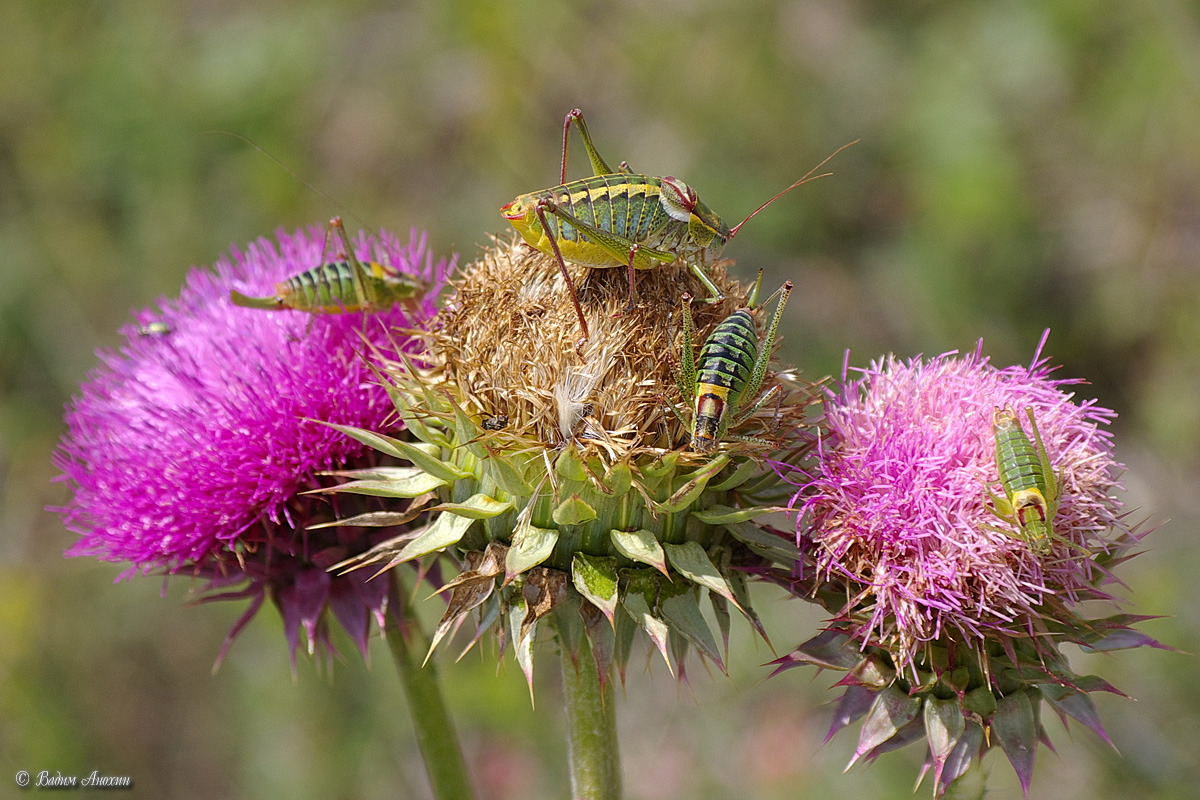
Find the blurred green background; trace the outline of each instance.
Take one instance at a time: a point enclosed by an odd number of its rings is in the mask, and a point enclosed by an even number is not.
[[[13,0],[0,5],[0,787],[6,797],[17,769],[132,775],[137,796],[184,798],[424,798],[429,795],[387,651],[375,648],[369,667],[352,655],[326,675],[304,659],[293,679],[277,613],[260,614],[214,677],[210,667],[239,606],[188,606],[187,583],[139,579],[113,586],[119,567],[60,557],[73,538],[44,507],[66,500],[50,463],[64,404],[132,311],[176,292],[186,271],[262,234],[322,221],[343,210],[246,142],[254,142],[352,212],[355,226],[426,229],[437,252],[472,258],[491,233],[507,230],[497,210],[516,194],[557,182],[562,115],[582,106],[602,155],[649,173],[681,175],[732,223],[850,139],[863,140],[829,165],[836,174],[799,189],[756,218],[727,250],[747,278],[763,265],[769,285],[794,279],[783,355],[815,378],[890,351],[902,356],[971,348],[980,336],[997,364],[1028,362],[1043,328],[1053,329],[1047,351],[1120,417],[1114,426],[1133,515],[1162,525],[1124,574],[1133,612],[1167,615],[1143,630],[1187,652],[1200,652],[1200,500],[1200,7],[1189,0],[912,2],[649,0],[619,3],[321,0],[297,2]],[[731,680],[693,666],[691,685],[679,688],[658,662],[635,660],[619,711],[628,798],[909,797],[921,754],[913,747],[842,776],[854,733],[822,746],[834,678],[799,670],[765,681],[770,652],[738,631]],[[1069,737],[1047,718],[1059,755],[1042,750],[1031,798],[1192,798],[1200,778],[1200,670],[1192,654],[1149,651],[1076,658],[1137,699],[1097,699],[1120,757],[1086,730]],[[542,652],[535,711],[516,666],[476,656],[442,668],[482,798],[566,797],[568,791],[554,658]],[[760,607],[781,653],[812,634],[820,616],[764,591]],[[986,759],[992,796],[1019,798],[1019,786],[997,751]],[[588,169],[577,145],[574,177]]]

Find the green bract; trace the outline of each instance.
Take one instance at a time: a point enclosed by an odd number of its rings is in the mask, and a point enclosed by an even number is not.
[[[623,673],[638,628],[646,632],[673,672],[681,672],[685,655],[692,647],[723,670],[732,605],[766,638],[747,591],[747,578],[775,566],[790,569],[800,555],[789,537],[777,536],[761,518],[780,509],[794,490],[765,461],[802,454],[806,446],[802,416],[810,394],[784,381],[781,403],[758,412],[754,442],[728,441],[710,453],[695,453],[667,404],[685,401],[665,394],[674,386],[667,350],[676,334],[669,322],[681,294],[694,288],[683,269],[657,271],[641,279],[641,306],[626,318],[612,319],[624,299],[619,281],[595,292],[587,307],[596,314],[587,353],[575,352],[577,324],[554,284],[556,264],[513,245],[492,251],[465,273],[435,328],[419,366],[406,357],[382,376],[411,441],[341,426],[339,430],[412,466],[351,475],[339,490],[408,499],[427,516],[425,524],[334,568],[381,570],[436,554],[455,555],[463,570],[443,588],[452,594],[433,639],[435,647],[473,615],[480,633],[491,628],[512,647],[527,677],[532,675],[532,642],[549,617],[571,653],[587,635],[602,681],[614,662]],[[725,308],[706,310],[698,326],[713,326]],[[742,289],[721,276],[736,304]]]

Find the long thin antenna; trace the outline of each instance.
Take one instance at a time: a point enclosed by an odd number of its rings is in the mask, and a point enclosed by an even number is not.
[[[840,147],[824,159],[799,180],[789,186],[761,205],[735,226],[731,230],[729,238],[733,238],[741,227],[754,216],[786,193],[799,186],[810,181],[834,174],[830,172],[812,175],[818,170],[843,150],[857,143],[862,140],[855,140]]]

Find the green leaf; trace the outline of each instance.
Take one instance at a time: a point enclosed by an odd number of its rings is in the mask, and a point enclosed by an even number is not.
[[[892,684],[880,692],[863,722],[854,758],[851,762],[887,742],[902,728],[915,718],[921,709],[921,699],[912,697]]]
[[[389,527],[406,523],[423,513],[421,510],[415,513],[407,511],[401,512],[381,512],[367,512],[347,518],[309,525],[307,527],[308,531],[342,526],[369,527]]]
[[[609,621],[615,627],[614,613],[618,600],[618,585],[617,562],[613,557],[592,556],[577,552],[573,557],[572,572],[572,581],[579,593],[601,611]]]
[[[850,636],[835,630],[827,629],[802,644],[791,654],[790,659],[812,664],[821,668],[839,670],[850,670],[863,661],[863,656]]]
[[[451,546],[460,541],[475,520],[448,512],[439,514],[430,525],[419,535],[411,541],[393,558],[391,565],[399,564]]]
[[[487,458],[487,449],[475,440],[483,434],[483,429],[456,403],[450,403],[455,419],[455,430],[459,445],[465,446],[468,452],[480,459]]]
[[[618,665],[623,683],[624,682],[625,668],[631,655],[633,642],[639,626],[630,613],[621,606],[615,615],[616,623],[613,644],[613,659]]]
[[[344,425],[322,422],[327,425],[370,447],[398,458],[408,460],[425,472],[448,481],[454,481],[471,476],[469,472],[465,472],[445,462],[429,451],[438,449],[428,445],[422,446],[402,441],[380,434]]]
[[[974,759],[979,753],[984,741],[984,729],[976,720],[966,720],[964,733],[960,736],[950,754],[946,759],[941,772],[942,785],[948,785],[966,773]]]
[[[514,645],[515,656],[527,680],[532,704],[534,703],[533,684],[532,644],[535,638],[536,620],[525,630],[526,636],[521,635],[523,624],[527,611],[527,604],[523,598],[518,597],[510,606],[508,614],[511,641]]]
[[[604,477],[603,483],[612,493],[614,497],[620,497],[629,492],[632,486],[632,472],[628,464],[624,462],[619,462],[612,465]]]
[[[796,561],[802,559],[802,554],[798,547],[793,542],[771,533],[752,523],[746,522],[739,523],[726,523],[724,526],[731,535],[748,545],[762,551],[765,556],[774,560],[783,562]]]
[[[630,592],[625,595],[622,604],[634,619],[647,633],[662,655],[667,664],[668,669],[674,676],[674,670],[668,649],[668,637],[669,627],[666,623],[654,616],[643,594]]]
[[[439,426],[428,425],[425,420],[430,417],[427,411],[419,407],[411,395],[395,386],[392,381],[384,377],[382,382],[400,417],[404,422],[406,429],[423,442],[447,449],[451,446],[449,440]]]
[[[737,509],[720,505],[715,505],[701,511],[693,511],[691,515],[702,522],[711,525],[724,525],[749,521],[777,509],[762,507],[754,507]]]
[[[1053,687],[1044,686],[1040,689],[1046,697],[1048,702],[1061,714],[1069,715],[1089,728],[1111,746],[1115,747],[1104,728],[1097,710],[1094,704],[1088,696],[1082,692],[1059,686]]]
[[[401,498],[415,498],[448,484],[446,480],[429,474],[417,468],[409,468],[413,474],[411,476],[390,478],[381,480],[371,479],[351,481],[337,486],[318,490],[321,493],[348,493],[382,497]]]
[[[512,544],[507,553],[505,564],[505,583],[546,560],[552,553],[559,535],[557,530],[537,527],[529,523],[527,516],[523,516],[521,521],[513,532]]]
[[[995,696],[990,687],[985,685],[972,690],[965,693],[963,700],[963,708],[976,714],[984,719],[990,719],[996,711],[997,705]]]
[[[454,514],[472,519],[487,519],[495,517],[513,508],[513,504],[508,501],[501,501],[482,493],[476,493],[461,503],[443,503],[429,510],[434,511],[447,511]]]
[[[752,607],[750,596],[745,574],[731,570],[726,573],[730,576],[726,579],[734,595],[734,603],[774,654],[774,648],[759,617]],[[709,594],[715,598],[719,595]]]
[[[996,713],[992,720],[992,733],[999,742],[1016,773],[1026,795],[1035,763],[1039,727],[1034,700],[1027,691],[1018,691],[999,700]]]
[[[586,634],[590,642],[593,656],[600,680],[603,693],[611,676],[612,672],[611,668],[615,657],[617,635],[615,627],[621,625],[620,621],[615,621],[613,626],[604,624],[602,615],[596,614],[590,617],[586,623]],[[626,626],[635,627],[629,620],[628,614],[618,613],[615,620],[623,620]]]
[[[667,576],[667,570],[664,551],[652,532],[642,529],[629,532],[614,529],[610,531],[610,538],[616,550],[621,554],[634,561],[650,565]]]
[[[939,775],[944,762],[965,730],[965,719],[956,699],[938,699],[930,696],[925,702],[924,711],[924,723],[929,750],[934,759],[936,770]]]
[[[665,544],[664,548],[671,564],[676,570],[690,580],[719,594],[731,602],[741,610],[742,608],[735,597],[729,584],[719,572],[702,547],[696,541],[688,541],[681,544]]]
[[[721,470],[730,461],[727,455],[721,454],[700,469],[686,476],[687,481],[665,501],[653,503],[656,510],[673,513],[683,510],[694,503],[703,492],[709,480]]]
[[[553,609],[554,621],[556,636],[563,647],[570,653],[578,653],[584,632],[584,619],[581,614],[582,600],[576,595],[568,593]]]
[[[723,492],[731,490],[740,486],[759,471],[761,467],[754,459],[746,459],[740,463],[730,475],[722,481],[715,485],[710,487],[711,490],[717,492]]]
[[[573,494],[568,499],[563,501],[552,513],[552,520],[559,525],[577,525],[586,523],[596,519],[597,514],[594,508],[586,502],[582,500],[578,494]]]
[[[656,461],[646,466],[642,467],[641,471],[644,478],[650,480],[658,480],[662,478],[673,474],[680,456],[680,451],[673,450],[665,453]]]
[[[563,449],[554,463],[555,471],[565,480],[577,482],[587,481],[588,474],[584,467],[583,462],[574,443],[568,443]]]
[[[673,630],[685,636],[702,652],[715,663],[722,672],[726,672],[715,638],[698,605],[697,591],[686,590],[674,592],[660,601],[660,609],[663,616],[672,626]]]
[[[504,454],[498,454],[488,450],[490,455],[483,463],[485,468],[494,482],[507,493],[514,496],[527,497],[533,493],[533,488],[523,475],[519,465],[526,463],[524,460]]]
[[[882,656],[876,653],[862,659],[848,672],[859,685],[881,689],[892,683],[895,678],[895,670],[888,664],[884,662]]]
[[[731,625],[731,616],[728,609],[728,602],[720,595],[709,592],[708,595],[722,638],[724,657],[728,659],[729,640]]]
[[[367,480],[400,480],[424,474],[422,470],[414,467],[382,466],[376,466],[367,468],[344,470],[333,470],[323,471],[318,474],[327,476]]]

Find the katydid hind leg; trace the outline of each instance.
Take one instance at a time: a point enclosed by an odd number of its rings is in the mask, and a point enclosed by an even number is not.
[[[676,375],[676,380],[681,396],[685,403],[694,401],[698,381],[694,353],[694,323],[690,310],[691,296],[685,292],[682,296],[682,335],[680,368]]]
[[[551,204],[540,202],[535,207],[535,212],[544,231],[551,245],[559,267],[578,317],[582,333],[582,340],[586,341],[589,337],[589,330],[582,309],[574,283],[570,276],[556,239],[548,224],[545,214],[547,207],[553,212],[558,208]]]
[[[559,219],[567,223],[608,254],[616,264],[627,264],[630,248],[637,246],[637,252],[653,260],[666,264],[674,263],[676,256],[668,251],[646,246],[626,237],[584,221],[566,209],[550,200],[544,200],[540,203],[547,211]]]
[[[576,108],[567,114],[564,123],[562,158],[560,184],[566,184],[566,177],[569,143],[569,133],[571,122],[575,123],[588,154],[595,175],[604,175],[613,173],[613,171],[601,157],[595,148],[583,117],[582,109]]]
[[[632,312],[636,304],[635,273],[634,261],[640,248],[639,244],[635,242],[630,246],[628,260],[628,299],[626,307],[621,311],[617,312],[614,316],[620,316],[624,314],[628,314]]]
[[[377,303],[378,299],[375,295],[373,288],[366,280],[367,270],[358,259],[340,218],[336,216],[330,223],[330,227],[335,228],[345,250],[345,258],[350,267],[351,279],[354,289],[355,299],[360,309],[373,308]]]
[[[1055,474],[1038,428],[1032,407],[1027,407],[1026,410],[1034,437],[1037,452],[1047,491],[1046,501],[1052,511],[1057,510],[1058,493],[1059,489]]]

